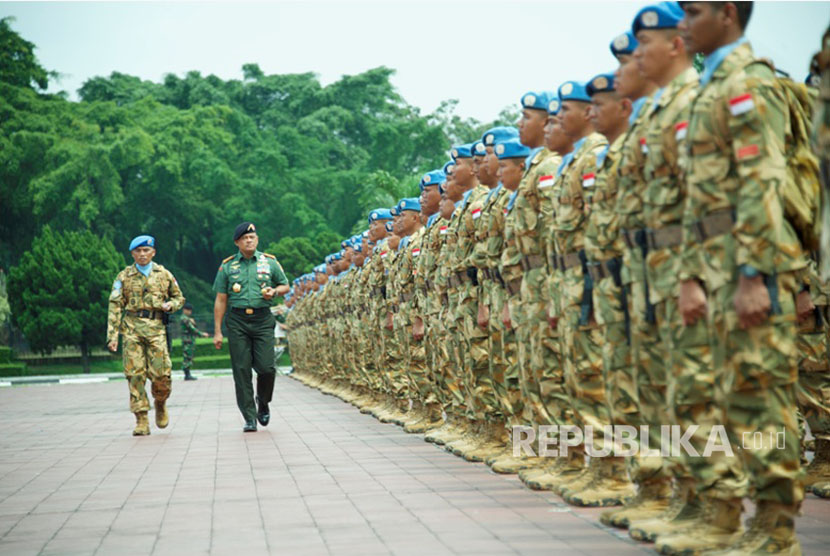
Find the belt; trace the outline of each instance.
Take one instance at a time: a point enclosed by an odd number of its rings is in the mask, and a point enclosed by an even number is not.
[[[578,252],[573,252],[560,256],[555,256],[557,264],[555,267],[563,271],[573,267],[581,264],[581,260]]]
[[[231,311],[238,314],[248,315],[248,316],[270,311],[269,307],[251,308],[244,308],[232,307]]]
[[[162,320],[164,313],[163,311],[149,310],[143,309],[136,311],[126,311],[127,315],[139,318],[152,319]]]
[[[587,268],[592,279],[596,284],[604,278],[611,276],[610,270],[606,261],[601,262],[589,263]]]
[[[455,273],[456,279],[459,285],[462,284],[469,279],[469,277],[466,270],[462,270]]]
[[[674,247],[682,243],[682,235],[683,229],[681,225],[673,225],[658,229],[648,229],[645,231],[647,244],[650,250],[656,250],[665,248]]]
[[[524,256],[521,260],[521,265],[524,271],[526,272],[533,269],[541,267],[545,265],[545,259],[542,255],[534,255]]]
[[[731,232],[735,219],[732,209],[724,209],[714,212],[701,219],[694,224],[694,230],[699,242],[702,242],[709,238]]]
[[[505,284],[505,287],[511,296],[518,294],[521,289],[521,285],[522,279],[521,277],[510,281]]]

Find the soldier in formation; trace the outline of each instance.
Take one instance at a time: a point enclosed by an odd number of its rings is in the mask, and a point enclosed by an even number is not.
[[[609,507],[600,518],[606,525],[628,529],[634,539],[653,542],[664,554],[800,554],[793,526],[806,490],[830,497],[830,375],[827,279],[820,274],[819,158],[809,149],[814,90],[778,76],[770,62],[756,57],[745,35],[753,3],[662,2],[641,8],[621,35],[611,39],[607,72],[574,77],[553,91],[535,90],[521,95],[518,127],[496,127],[464,144],[450,146],[450,162],[421,176],[419,196],[368,212],[368,231],[349,238],[312,273],[294,280],[286,322],[297,379],[350,402],[384,422],[391,422],[471,462],[485,462],[497,473],[516,473],[529,488],[554,491],[572,505]],[[659,446],[667,425],[683,430],[689,450],[615,452],[618,441],[604,432],[613,426],[645,431],[637,446]],[[826,35],[814,72],[824,74],[812,145],[827,170],[829,39]],[[548,457],[518,449],[520,430],[538,435],[553,430],[549,443],[571,448]],[[803,421],[815,437],[813,461],[803,466],[805,439]],[[745,525],[742,516],[746,499],[755,503],[755,514]],[[584,430],[578,443],[562,431]],[[695,53],[703,54],[702,72],[693,65]],[[707,450],[715,437],[728,449]]]

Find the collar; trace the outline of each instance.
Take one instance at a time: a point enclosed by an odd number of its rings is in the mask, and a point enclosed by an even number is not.
[[[137,263],[134,264],[135,269],[146,277],[148,277],[150,273],[154,270],[154,264],[152,260],[151,262],[146,265],[142,266]]]
[[[245,258],[241,251],[238,251],[234,260],[236,261],[245,260]],[[256,250],[255,251],[250,260],[257,260],[262,253],[260,251]]]
[[[722,46],[704,58],[703,67],[703,71],[700,77],[700,86],[706,85],[712,78],[717,70],[721,65],[728,55],[732,53],[738,46],[748,42],[747,36],[743,36],[735,42]]]
[[[629,118],[629,125],[633,125],[636,121],[641,111],[648,100],[649,96],[643,96],[638,99],[632,103],[632,112]]]

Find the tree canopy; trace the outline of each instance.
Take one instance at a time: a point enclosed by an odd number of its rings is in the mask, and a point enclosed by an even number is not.
[[[291,278],[311,270],[325,255],[339,248],[339,240],[365,228],[367,211],[416,194],[419,174],[444,165],[449,144],[477,139],[484,130],[516,115],[506,113],[496,122],[483,123],[456,117],[454,100],[444,103],[434,114],[425,114],[402,99],[389,80],[395,71],[383,66],[322,86],[314,73],[266,75],[255,62],[243,65],[240,79],[226,80],[192,71],[183,76],[168,74],[158,83],[117,72],[87,80],[79,90],[79,102],[43,92],[53,74],[41,67],[34,54],[35,46],[18,35],[6,19],[0,20],[0,200],[0,267],[14,266],[31,247],[34,236],[47,225],[55,232],[85,231],[111,242],[124,253],[131,237],[145,232],[157,237],[157,261],[183,276],[184,292],[205,311],[218,262],[235,251],[231,232],[241,220],[256,222],[263,248],[273,249]]]

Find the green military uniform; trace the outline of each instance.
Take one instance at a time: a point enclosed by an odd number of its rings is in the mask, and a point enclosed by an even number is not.
[[[118,274],[109,298],[109,309],[107,335],[107,342],[116,341],[120,332],[123,339],[122,347],[124,371],[128,382],[130,394],[130,410],[136,414],[145,413],[150,409],[144,383],[149,378],[152,384],[152,394],[156,404],[163,404],[171,392],[171,361],[167,347],[165,326],[162,322],[162,304],[169,301],[172,305],[171,312],[181,308],[185,300],[176,280],[168,270],[156,263],[151,263],[149,275],[145,276],[133,263]]]
[[[253,423],[256,417],[251,368],[257,372],[257,396],[260,402],[266,404],[271,401],[276,370],[274,354],[274,331],[276,320],[270,309],[272,302],[264,298],[261,290],[266,287],[273,287],[289,284],[281,266],[273,255],[255,251],[252,257],[246,258],[240,252],[223,260],[218,270],[213,286],[214,293],[227,294],[229,310],[225,318],[238,408],[247,423]]]
[[[190,376],[190,372],[192,367],[195,349],[195,338],[201,336],[201,332],[197,327],[195,319],[192,316],[182,315],[180,320],[181,324],[182,356],[183,354],[182,368],[186,376]]]

